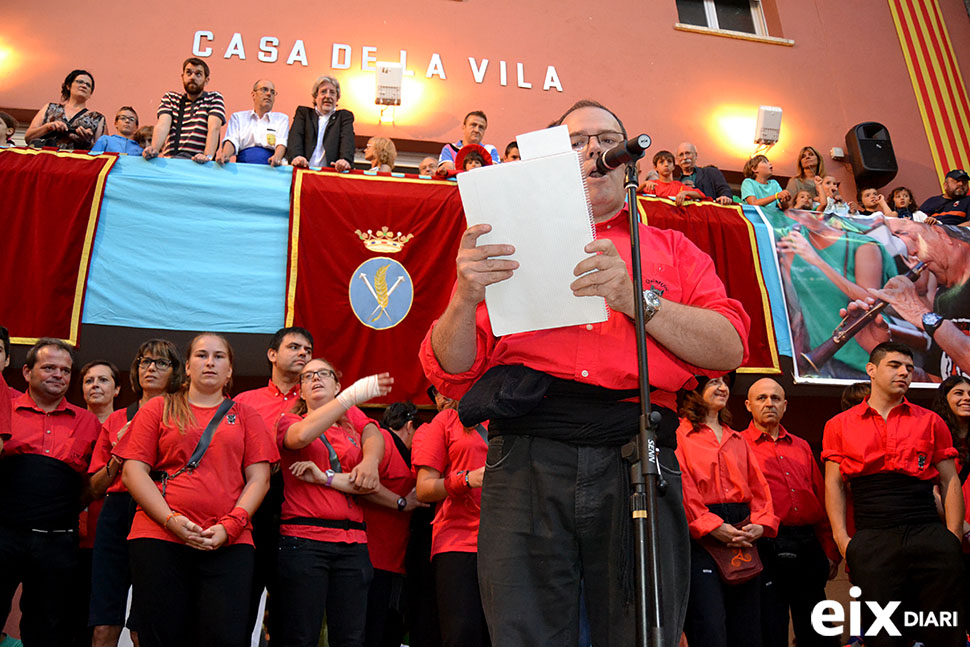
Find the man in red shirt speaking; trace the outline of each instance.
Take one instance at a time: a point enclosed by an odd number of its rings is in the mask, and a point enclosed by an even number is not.
[[[425,372],[443,395],[462,400],[459,411],[466,427],[488,418],[490,439],[484,479],[478,561],[481,592],[492,643],[505,647],[576,644],[578,640],[580,587],[584,588],[594,645],[631,645],[635,640],[633,530],[628,508],[629,468],[620,451],[638,430],[636,335],[646,334],[653,402],[662,419],[658,431],[659,462],[668,485],[658,507],[664,636],[668,645],[678,644],[686,607],[689,543],[675,451],[677,425],[675,391],[693,385],[696,372],[716,377],[742,364],[750,322],[739,303],[728,298],[709,258],[680,233],[641,225],[643,285],[633,287],[630,276],[630,237],[622,167],[603,175],[595,171],[595,159],[606,150],[603,141],[627,139],[626,131],[617,116],[597,102],[580,101],[555,123],[567,126],[573,149],[582,155],[597,238],[584,248],[590,256],[576,266],[573,294],[603,296],[612,311],[605,322],[494,337],[484,299],[486,286],[512,277],[519,263],[504,257],[515,252],[509,244],[478,245],[477,239],[491,229],[487,224],[470,227],[463,235],[457,260],[458,280],[447,308],[425,338],[419,355]],[[644,330],[634,330],[634,304],[642,297],[646,311]]]
[[[835,540],[846,561],[852,583],[861,590],[863,613],[862,628],[866,646],[909,645],[915,640],[934,646],[964,646],[963,601],[963,567],[960,539],[963,535],[964,501],[953,459],[957,455],[947,425],[936,413],[915,405],[905,399],[914,371],[912,350],[898,342],[882,342],[872,350],[866,369],[871,381],[870,398],[829,420],[824,431],[822,456],[825,462],[826,506]],[[853,498],[855,534],[849,537],[846,516],[847,489]],[[876,618],[877,631],[872,631],[875,605],[885,613],[895,603],[890,623],[882,616]],[[941,523],[933,495],[938,483],[945,521]],[[940,619],[953,618],[952,626],[941,626]]]

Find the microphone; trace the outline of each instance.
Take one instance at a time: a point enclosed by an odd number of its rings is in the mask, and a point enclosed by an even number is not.
[[[621,143],[606,151],[596,159],[596,170],[602,174],[606,174],[622,165],[628,164],[641,158],[645,150],[651,146],[652,140],[647,134],[641,134],[636,137]]]

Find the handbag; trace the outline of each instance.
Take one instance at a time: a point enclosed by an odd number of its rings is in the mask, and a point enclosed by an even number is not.
[[[699,543],[714,560],[723,583],[730,585],[737,585],[745,583],[753,579],[763,571],[763,565],[757,547],[732,547],[708,535],[702,537]],[[733,525],[739,529],[750,522],[748,518],[741,522]]]

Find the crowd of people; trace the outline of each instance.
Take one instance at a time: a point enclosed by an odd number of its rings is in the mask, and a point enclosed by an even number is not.
[[[733,372],[747,355],[750,320],[738,301],[728,297],[710,258],[680,233],[640,225],[642,286],[630,283],[630,229],[621,168],[605,174],[593,169],[606,143],[628,137],[620,118],[599,103],[582,100],[558,119],[583,159],[597,236],[575,270],[574,295],[604,297],[611,311],[608,321],[496,338],[491,332],[484,288],[514,276],[510,245],[477,243],[489,225],[472,226],[462,236],[451,300],[427,333],[418,356],[440,413],[423,426],[412,402],[391,404],[378,424],[357,407],[393,391],[393,376],[381,373],[350,381],[318,354],[309,330],[283,327],[267,344],[271,375],[267,387],[232,395],[233,349],[217,332],[197,335],[183,354],[165,340],[149,339],[134,352],[130,377],[138,400],[113,412],[120,373],[108,362],[91,362],[80,370],[86,409],[64,401],[73,371],[73,349],[61,340],[43,338],[30,349],[22,369],[28,391],[0,399],[0,559],[0,609],[23,583],[21,636],[25,645],[115,645],[125,625],[140,645],[247,645],[252,631],[264,623],[272,645],[316,645],[325,625],[330,645],[399,645],[407,632],[413,645],[527,645],[632,645],[635,633],[628,462],[622,449],[638,428],[636,337],[647,337],[652,402],[657,413],[657,462],[666,487],[659,506],[661,610],[666,645],[787,645],[789,613],[799,645],[834,645],[835,637],[819,635],[808,616],[843,557],[868,600],[923,612],[958,611],[958,625],[908,629],[928,646],[964,644],[966,589],[961,548],[968,536],[962,487],[969,472],[970,381],[955,376],[942,382],[934,413],[905,400],[915,372],[912,349],[888,338],[885,322],[873,321],[863,346],[870,393],[825,426],[821,471],[807,443],[784,430],[785,393],[768,377],[752,384],[745,404],[753,419],[746,431],[733,430],[727,408]],[[321,76],[312,87],[313,107],[300,106],[292,123],[271,116],[276,87],[262,79],[252,89],[254,109],[232,116],[225,138],[223,97],[205,90],[209,71],[204,61],[189,58],[183,66],[184,93],[166,93],[143,156],[188,157],[200,163],[231,160],[346,170],[353,164],[353,114],[338,108],[340,82]],[[801,174],[781,190],[764,155],[748,161],[742,199],[762,207],[827,212],[842,199],[815,150],[800,154]],[[104,136],[104,117],[82,111],[95,86],[91,75],[78,70],[27,133],[81,149]],[[708,197],[731,203],[730,189],[718,169],[697,166],[697,148],[687,143],[653,158],[658,176],[642,188],[683,201]],[[845,255],[854,259],[855,275],[844,287],[850,311],[866,310],[877,293],[900,304],[913,286],[873,271],[867,242],[845,239]],[[488,120],[477,110],[464,118],[463,137],[421,167],[438,176],[503,161],[495,147],[481,144]],[[914,201],[908,189],[890,196],[907,231],[950,230],[942,210],[930,219],[907,218],[897,199]],[[941,208],[966,212],[967,173],[951,171]],[[418,530],[411,521],[433,503],[434,519],[426,553],[408,553]],[[364,154],[375,169],[394,168],[394,142],[372,138]],[[802,258],[814,234],[828,241],[821,217],[816,231],[788,230],[786,244]],[[944,320],[924,329],[931,341],[966,347]],[[124,108],[116,119],[130,134],[138,116]],[[863,190],[862,205],[888,207],[886,200]],[[866,645],[903,644],[891,636],[866,636]],[[643,308],[644,330],[634,330],[635,309]],[[4,336],[1,360],[9,364],[9,336]],[[518,157],[513,141],[503,159]]]

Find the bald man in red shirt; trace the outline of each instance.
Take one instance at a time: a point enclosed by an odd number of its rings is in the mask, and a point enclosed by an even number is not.
[[[764,566],[762,577],[762,643],[764,647],[787,647],[789,640],[789,611],[799,647],[837,645],[836,638],[819,636],[811,627],[810,618],[814,606],[825,597],[826,581],[834,576],[841,557],[833,540],[824,505],[824,482],[813,452],[805,440],[788,432],[781,424],[787,405],[784,389],[772,378],[761,378],[750,386],[745,406],[753,418],[743,435],[750,446],[768,483],[775,514],[781,519],[777,537],[759,540],[759,550]]]
[[[867,647],[909,645],[913,639],[935,647],[966,647],[963,625],[963,564],[961,553],[964,519],[964,500],[953,458],[958,455],[945,422],[936,413],[910,403],[905,397],[914,371],[912,350],[897,342],[884,342],[873,348],[866,370],[871,382],[870,398],[829,420],[824,431],[822,457],[825,461],[826,506],[836,544],[845,558],[852,583],[861,588],[864,633],[874,618],[865,616],[872,602],[884,609],[893,602],[902,602],[891,616],[893,625],[906,635],[894,638],[885,629],[864,637]],[[953,626],[903,626],[905,611],[936,614],[938,625],[941,612],[955,613]],[[852,492],[855,534],[848,536],[846,516],[847,490]],[[939,486],[945,521],[940,521],[934,497],[934,484]]]

